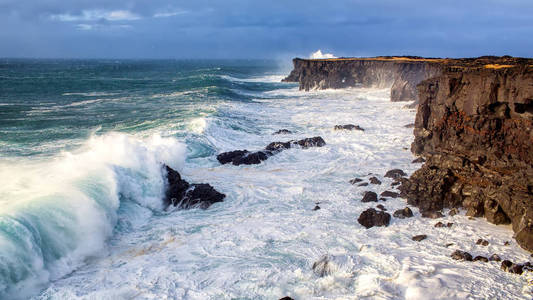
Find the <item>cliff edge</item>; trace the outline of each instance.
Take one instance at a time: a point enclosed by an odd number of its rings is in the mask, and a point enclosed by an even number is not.
[[[426,163],[401,185],[400,189],[410,204],[417,206],[423,211],[431,211],[455,207],[465,207],[469,216],[486,217],[489,222],[497,224],[512,224],[517,242],[525,249],[533,252],[533,61],[513,58],[482,58],[462,63],[459,59],[455,64],[444,67],[441,75],[424,81],[418,85],[420,101],[416,117],[414,130],[415,140],[412,145],[412,153],[426,157]]]
[[[465,207],[469,216],[486,217],[488,221],[497,224],[512,224],[517,242],[525,249],[533,252],[533,59],[485,56],[477,58],[455,59],[431,59],[416,57],[388,57],[325,59],[318,60],[294,59],[294,69],[284,81],[299,82],[301,90],[351,87],[355,86],[384,88],[391,87],[391,101],[415,100],[419,103],[415,123],[412,152],[427,159],[425,164],[408,179],[404,179],[399,189],[410,204],[419,207],[421,211],[437,211],[444,208]]]

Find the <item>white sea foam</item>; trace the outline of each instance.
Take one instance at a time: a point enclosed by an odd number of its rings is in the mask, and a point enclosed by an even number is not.
[[[221,78],[231,81],[238,82],[260,83],[274,83],[281,82],[282,79],[286,77],[287,76],[281,75],[269,75],[256,77],[238,78],[227,75],[220,75],[220,79]]]
[[[0,280],[0,298],[24,298],[49,281],[62,277],[81,265],[88,257],[105,254],[105,242],[112,235],[121,199],[152,210],[162,210],[161,200],[165,183],[161,166],[162,161],[176,169],[182,168],[185,147],[174,139],[155,136],[142,140],[123,134],[111,133],[103,136],[93,136],[75,153],[65,152],[52,160],[34,161],[0,162],[0,176],[2,183],[0,190],[0,221],[4,230],[0,232],[0,243],[2,251],[0,273],[5,274]]]
[[[335,58],[337,57],[330,53],[322,53],[322,51],[320,49],[315,52],[311,53],[309,58],[314,59],[330,59]]]
[[[390,90],[356,89],[304,93],[291,88],[268,93],[275,98],[249,103],[228,103],[218,106],[218,112],[202,128],[203,135],[218,152],[239,149],[256,150],[275,140],[281,141],[321,135],[328,144],[324,147],[283,151],[259,165],[245,166],[219,165],[213,156],[192,159],[180,170],[192,182],[208,182],[227,195],[226,199],[207,210],[175,211],[167,215],[150,217],[145,226],[116,235],[111,241],[109,255],[96,259],[76,272],[51,284],[37,299],[117,299],[128,298],[153,299],[165,297],[171,299],[275,299],[288,295],[296,299],[487,299],[531,299],[531,291],[527,284],[528,277],[501,272],[498,263],[456,262],[449,257],[453,249],[463,249],[475,255],[489,256],[493,253],[514,261],[526,261],[530,255],[518,247],[514,241],[508,246],[503,245],[506,240],[512,241],[512,232],[508,227],[488,224],[482,219],[470,220],[462,214],[440,220],[454,223],[452,228],[435,228],[432,220],[422,219],[415,208],[415,218],[401,219],[393,218],[389,227],[365,229],[357,223],[358,214],[377,203],[361,203],[362,193],[370,189],[378,193],[390,189],[391,180],[383,177],[387,170],[398,167],[411,174],[419,166],[410,163],[413,157],[408,149],[413,138],[411,129],[402,127],[414,120],[414,110],[404,109],[404,103],[389,102]],[[325,277],[313,273],[312,264],[325,255],[331,257],[333,264]],[[357,176],[367,180],[370,172],[384,183],[365,187],[351,186],[347,181]],[[381,202],[389,212],[405,207],[405,200],[399,198]],[[359,124],[365,131],[333,131],[334,124]],[[427,234],[429,239],[416,243],[410,239],[414,234]],[[282,127],[294,132],[290,135],[270,135]],[[477,238],[489,239],[489,247],[475,245]],[[318,201],[321,210],[312,210]],[[132,163],[141,163],[142,155]],[[103,150],[96,152],[107,156]]]

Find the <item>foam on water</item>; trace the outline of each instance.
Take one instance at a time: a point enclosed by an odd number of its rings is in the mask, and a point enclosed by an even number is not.
[[[147,213],[145,209],[130,210],[122,215],[131,220],[146,219],[131,226],[136,230],[119,230],[109,241],[107,255],[98,257],[71,274],[54,282],[35,299],[162,299],[275,299],[288,295],[296,299],[441,299],[462,298],[531,299],[526,276],[518,276],[500,271],[498,263],[456,262],[449,257],[453,249],[463,249],[475,255],[489,256],[493,253],[514,261],[525,261],[530,256],[513,242],[508,246],[502,246],[506,240],[512,241],[512,232],[508,227],[491,225],[480,219],[470,220],[462,214],[444,218],[441,222],[454,222],[451,228],[433,228],[435,221],[421,218],[415,208],[415,218],[401,220],[393,218],[389,227],[365,229],[356,222],[359,214],[376,203],[361,203],[362,193],[370,189],[378,193],[390,189],[391,181],[383,176],[387,170],[398,167],[411,174],[419,166],[411,163],[413,157],[408,149],[413,138],[412,130],[402,126],[413,122],[415,111],[403,108],[405,103],[389,102],[390,90],[356,89],[303,93],[294,88],[282,88],[249,102],[229,102],[219,105],[213,115],[191,120],[188,126],[197,136],[188,153],[203,152],[196,149],[206,147],[219,152],[238,149],[259,150],[272,141],[283,141],[321,135],[328,145],[318,148],[285,150],[259,165],[245,166],[219,165],[214,155],[193,155],[181,169],[183,175],[189,182],[208,182],[227,196],[224,202],[215,204],[207,210],[185,210],[162,214]],[[103,173],[110,177],[125,178],[109,186],[110,195],[116,194],[115,188],[136,201],[127,205],[157,209],[162,185],[156,162],[161,160],[179,168],[172,159],[179,156],[177,142],[165,139],[148,143],[127,139],[118,144],[129,145],[107,154],[107,147],[92,146],[91,157],[107,157],[116,167]],[[332,260],[327,276],[319,277],[311,266],[325,255]],[[384,183],[359,188],[347,182],[354,177],[369,178],[371,173]],[[381,202],[390,212],[406,206],[405,200],[399,198]],[[359,124],[365,131],[333,131],[334,124]],[[101,236],[109,237],[110,226],[94,226]],[[411,240],[414,234],[428,234],[428,239],[419,243]],[[477,238],[489,239],[489,247],[474,245]],[[292,130],[291,135],[271,135],[281,128]],[[144,149],[132,157],[125,149]],[[113,209],[117,207],[117,197],[111,197]],[[114,144],[112,140],[101,140],[101,145]],[[317,211],[312,210],[316,203],[322,208]],[[141,176],[145,182],[136,181]]]
[[[184,157],[184,146],[174,139],[155,136],[144,139],[117,133],[110,133],[103,136],[92,136],[76,153],[64,152],[51,160],[28,161],[24,159],[0,163],[1,188],[0,193],[0,246],[1,251],[0,270],[0,299],[26,298],[51,280],[55,280],[71,272],[92,257],[105,255],[105,242],[112,235],[118,216],[119,207],[124,204],[158,212],[163,208],[161,200],[165,186],[161,163],[166,163],[177,169],[181,168]],[[146,222],[151,214],[142,216]],[[137,217],[142,214],[129,211]]]

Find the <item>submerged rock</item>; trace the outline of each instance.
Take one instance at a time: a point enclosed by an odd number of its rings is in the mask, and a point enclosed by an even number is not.
[[[369,184],[365,182],[363,183],[361,183],[357,186],[368,186]]]
[[[425,218],[435,219],[444,217],[444,215],[439,211],[425,211],[420,215]]]
[[[371,184],[380,185],[381,185],[382,182],[376,177],[371,177],[370,179],[369,177],[369,181]]]
[[[364,131],[364,129],[357,125],[351,124],[347,124],[345,125],[336,125],[334,126],[334,130],[355,130]]]
[[[411,162],[414,163],[424,163],[426,161],[423,157],[419,157],[415,159]]]
[[[285,129],[281,129],[273,133],[273,135],[284,134],[291,134],[293,133],[289,130]]]
[[[387,209],[381,204],[379,204],[375,207],[383,211],[387,211]]]
[[[363,180],[359,178],[356,178],[352,179],[349,181],[352,185],[359,182],[363,181]]]
[[[322,277],[327,276],[332,274],[336,271],[338,270],[338,266],[332,259],[329,255],[323,255],[317,262],[313,263],[312,269],[315,274],[320,277]]]
[[[369,228],[376,226],[388,226],[390,222],[391,216],[387,213],[382,211],[378,211],[374,208],[370,208],[366,210],[359,216],[358,221],[361,225],[368,229]]]
[[[476,256],[473,260],[474,261],[478,261],[487,262],[490,260],[485,257],[481,256]]]
[[[376,193],[371,191],[366,191],[368,192],[365,192],[363,197],[361,201],[364,202],[377,202],[377,195]]]
[[[494,254],[490,256],[489,259],[490,261],[494,261],[498,262],[502,260],[501,259],[499,255],[495,254]]]
[[[313,211],[316,211],[321,209],[320,206],[316,205],[313,209]]]
[[[412,210],[408,207],[403,208],[405,209],[396,210],[393,215],[395,217],[401,219],[413,217],[413,215]]]
[[[488,246],[489,244],[490,243],[486,240],[482,239],[478,239],[476,243],[477,245]]]
[[[271,151],[279,151],[287,149],[289,149],[295,146],[299,146],[302,148],[317,147],[321,147],[325,145],[326,144],[322,137],[318,136],[317,137],[307,138],[300,140],[293,140],[285,142],[273,142],[268,145],[267,145],[265,149]]]
[[[206,209],[213,204],[217,202],[222,202],[226,195],[215,190],[211,185],[203,183],[201,184],[190,184],[186,181],[182,179],[179,173],[165,164],[165,169],[167,173],[167,180],[168,184],[164,199],[164,203],[167,207],[171,205],[182,209],[197,208]]]

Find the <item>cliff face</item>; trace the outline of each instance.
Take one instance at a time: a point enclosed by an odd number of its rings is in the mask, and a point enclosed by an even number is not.
[[[420,101],[415,122],[415,140],[412,145],[413,152],[426,158],[427,162],[407,180],[403,182],[400,189],[410,204],[417,206],[424,211],[463,206],[467,211],[467,216],[485,216],[488,221],[497,224],[511,223],[518,243],[525,249],[533,251],[533,67],[531,61],[507,58],[494,61],[457,61],[444,67],[442,75],[423,81],[418,87]]]
[[[416,85],[425,79],[433,77],[441,73],[440,59],[415,59],[403,57],[394,58],[379,57],[375,58],[349,59],[334,59],[312,60],[297,58],[293,60],[294,68],[288,77],[282,80],[288,82],[299,82],[300,90],[323,89],[333,88],[334,89],[360,86],[364,87],[391,88],[391,101],[418,101]]]

